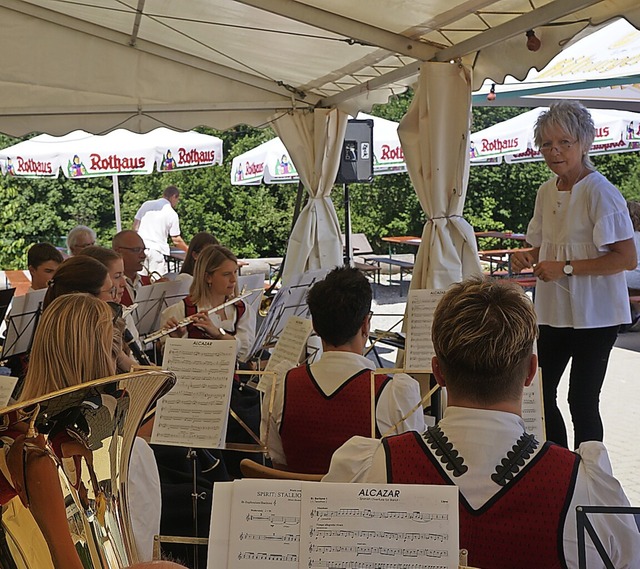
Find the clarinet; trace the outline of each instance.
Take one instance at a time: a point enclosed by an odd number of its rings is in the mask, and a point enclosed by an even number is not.
[[[128,328],[124,328],[123,338],[125,342],[129,347],[133,355],[138,362],[142,365],[150,366],[152,364],[147,355],[140,347],[139,345]]]
[[[125,325],[123,335],[123,340],[129,347],[136,360],[142,365],[152,365],[148,357],[136,342],[130,330]],[[126,314],[123,306],[118,303],[109,301],[107,303],[110,307],[114,316],[114,321],[119,318],[123,319]],[[128,307],[127,312],[128,312],[137,305],[133,305],[132,307]]]

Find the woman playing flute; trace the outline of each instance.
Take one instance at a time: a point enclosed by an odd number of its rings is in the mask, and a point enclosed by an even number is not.
[[[250,356],[250,350],[255,337],[255,326],[256,318],[250,305],[241,300],[231,305],[209,314],[209,310],[226,302],[238,294],[237,287],[238,264],[235,255],[225,247],[218,245],[208,245],[202,249],[196,262],[193,281],[188,296],[180,302],[169,307],[162,312],[162,328],[175,327],[188,316],[193,322],[168,334],[172,337],[202,338],[229,341],[235,341],[238,361],[246,361]]]

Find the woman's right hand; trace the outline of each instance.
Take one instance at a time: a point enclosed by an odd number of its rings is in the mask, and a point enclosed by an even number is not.
[[[169,336],[175,338],[182,338],[186,333],[186,326],[182,326],[169,333]],[[174,328],[172,327],[178,326],[179,322],[175,317],[172,317],[167,320],[163,328],[164,329]]]
[[[537,261],[532,251],[519,251],[512,254],[511,259],[511,268],[514,273],[518,274],[522,271],[526,269],[531,269]]]

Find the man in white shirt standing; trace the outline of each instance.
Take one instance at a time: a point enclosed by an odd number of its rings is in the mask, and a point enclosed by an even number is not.
[[[133,228],[142,238],[147,249],[147,258],[145,269],[148,274],[158,273],[162,277],[167,271],[165,256],[170,254],[170,249],[167,241],[170,236],[174,246],[186,252],[189,247],[180,236],[179,218],[175,208],[180,198],[180,192],[176,186],[169,186],[164,190],[162,199],[145,201],[136,213]]]
[[[498,569],[578,568],[576,506],[629,506],[628,501],[620,484],[613,476],[607,452],[601,441],[582,442],[576,453],[553,443],[540,444],[526,429],[521,416],[524,387],[530,385],[539,367],[533,348],[537,333],[536,315],[532,304],[518,285],[502,281],[471,279],[452,286],[442,298],[435,311],[432,332],[435,355],[432,361],[433,372],[439,384],[447,389],[448,406],[438,426],[428,428],[424,436],[409,432],[378,441],[355,436],[335,452],[326,481],[457,485],[460,492],[460,547],[468,550],[470,565]],[[632,515],[590,515],[591,521],[614,568],[640,568],[640,535]],[[587,537],[586,567],[603,567],[598,554]]]

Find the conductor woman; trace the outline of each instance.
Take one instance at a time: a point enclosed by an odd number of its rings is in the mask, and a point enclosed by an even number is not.
[[[554,177],[542,184],[538,191],[533,216],[528,226],[527,240],[533,247],[532,251],[513,254],[512,265],[515,272],[531,267],[537,279],[535,303],[539,327],[538,353],[542,376],[547,439],[567,447],[567,435],[564,422],[556,402],[558,385],[569,360],[572,359],[568,398],[574,429],[575,448],[585,441],[603,441],[603,426],[599,410],[599,397],[612,347],[620,325],[631,321],[624,271],[635,268],[637,262],[632,227],[625,200],[616,187],[595,169],[587,155],[595,136],[594,123],[588,110],[577,102],[563,101],[553,105],[539,116],[535,128],[535,141]]]

